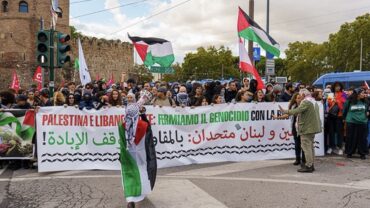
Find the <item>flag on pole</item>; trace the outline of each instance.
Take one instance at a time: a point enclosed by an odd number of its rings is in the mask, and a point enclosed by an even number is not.
[[[112,86],[110,85],[114,84],[113,72],[112,74],[111,72],[111,77],[108,82],[107,85],[108,86]]]
[[[43,87],[42,88],[42,83],[40,81],[37,86],[37,90],[40,91],[41,91]]]
[[[255,22],[239,7],[238,21],[237,25],[238,33],[239,37],[258,43],[264,50],[278,57],[280,54],[279,44],[270,36]]]
[[[168,41],[163,39],[157,38],[132,37],[128,35],[129,39],[132,41],[137,52],[144,63],[145,65],[149,67],[155,64],[158,64],[163,67],[170,67],[174,61],[175,59],[173,52],[172,46],[171,42]]]
[[[75,70],[77,70],[78,72],[79,68],[79,59],[77,58],[75,58],[74,62],[74,66]]]
[[[239,68],[244,72],[246,72],[252,74],[257,81],[258,83],[257,89],[265,89],[264,84],[257,70],[253,65],[249,57],[244,45],[243,41],[240,38],[239,45],[239,57],[240,55]]]
[[[59,8],[59,4],[58,0],[51,0],[51,10],[50,8],[51,16],[51,24],[52,28],[54,28],[55,30],[56,26],[58,17],[58,13],[61,13],[61,10]]]
[[[41,66],[38,66],[33,77],[33,80],[38,83],[42,83],[42,70]]]
[[[19,80],[15,69],[13,72],[12,79],[12,83],[10,88],[16,90],[18,93],[18,91],[20,88]]]
[[[91,78],[89,72],[84,56],[83,50],[80,39],[78,39],[79,54],[78,63],[79,68],[79,72],[81,83],[82,85],[86,85],[86,84],[91,82]]]

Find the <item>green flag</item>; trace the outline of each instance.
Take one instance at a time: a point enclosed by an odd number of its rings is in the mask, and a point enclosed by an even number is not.
[[[74,65],[75,70],[79,70],[79,59],[77,58],[75,58]]]

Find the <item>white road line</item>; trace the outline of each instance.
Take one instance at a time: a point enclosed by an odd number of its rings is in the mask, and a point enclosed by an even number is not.
[[[327,187],[344,188],[353,189],[370,190],[370,186],[361,186],[354,184],[353,185],[346,183],[348,184],[334,184],[330,183],[314,182],[305,181],[289,180],[274,179],[266,178],[250,178],[220,177],[213,176],[209,177],[189,176],[184,176],[181,178],[188,179],[194,179],[213,180],[217,180],[238,181],[243,181],[258,182],[277,183],[281,183],[294,184],[301,185],[322,186]],[[167,179],[173,178],[175,179],[179,177],[177,176],[163,176],[160,178],[169,178]]]
[[[260,161],[257,163],[254,161],[243,162],[233,163],[229,164],[203,168],[191,170],[179,172],[167,174],[167,175],[174,176],[212,176],[226,174],[230,173],[239,172],[261,168],[269,167],[292,163],[292,161],[290,160],[268,160],[264,161]]]
[[[1,175],[7,170],[8,166],[9,165],[5,165],[3,168],[3,169],[0,170],[0,175]]]
[[[191,182],[187,180],[164,180],[161,178],[155,186],[154,191],[147,197],[150,201],[155,207],[168,208],[174,208],[172,207],[181,208],[227,208],[225,205],[201,189]]]
[[[188,179],[216,180],[239,181],[263,182],[270,183],[281,183],[301,185],[321,186],[328,187],[344,188],[353,189],[370,190],[370,185],[358,184],[354,183],[340,184],[327,183],[306,181],[290,180],[273,179],[267,178],[246,178],[224,177],[220,177],[212,176],[208,177],[200,176],[172,176],[166,175],[168,176],[158,176],[157,179],[169,179],[174,180],[183,179],[187,180]],[[32,177],[26,177],[4,178],[0,179],[0,182],[9,182],[7,181],[15,182],[19,182],[37,180],[42,180],[65,179],[79,179],[102,178],[121,178],[121,175],[92,175],[88,176],[54,176]]]

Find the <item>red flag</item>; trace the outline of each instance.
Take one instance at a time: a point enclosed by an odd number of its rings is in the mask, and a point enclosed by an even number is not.
[[[33,79],[35,82],[42,83],[42,68],[39,66],[38,66],[33,77]]]
[[[15,90],[18,91],[20,87],[19,80],[16,72],[14,69],[12,79],[12,83],[10,88]]]
[[[113,74],[112,72],[111,77],[107,84],[109,86],[113,84],[114,82]]]
[[[61,84],[60,85],[61,88],[63,88],[65,84],[65,80],[62,80]]]
[[[242,71],[252,74],[257,81],[258,83],[257,89],[264,89],[265,87],[263,82],[258,72],[251,62],[243,43],[242,40],[240,40],[239,45],[239,54],[240,58],[239,67]]]
[[[42,87],[42,83],[39,82],[37,88],[38,91],[41,91]]]

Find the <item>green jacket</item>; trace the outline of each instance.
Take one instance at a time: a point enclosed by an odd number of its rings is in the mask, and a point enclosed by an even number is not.
[[[298,115],[299,113],[298,126],[298,134],[301,135],[316,134],[322,132],[321,120],[320,119],[319,107],[317,103],[316,102],[314,106],[310,101],[304,100],[303,100],[299,106],[300,107],[290,110],[286,110],[284,113],[291,115]]]
[[[344,106],[344,115],[346,115],[345,119],[347,123],[362,124],[367,124],[368,120],[367,115],[366,115],[368,107],[367,103],[360,101],[358,101],[356,105],[350,104],[349,101],[347,101]]]

